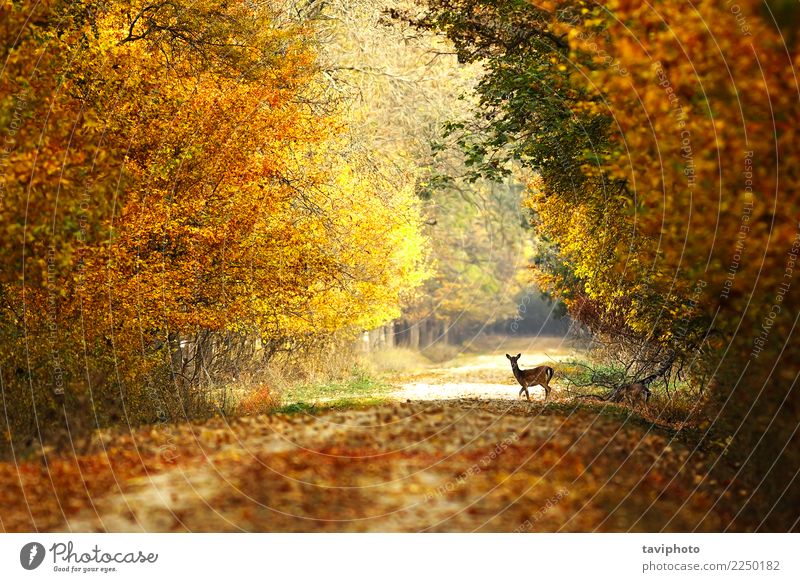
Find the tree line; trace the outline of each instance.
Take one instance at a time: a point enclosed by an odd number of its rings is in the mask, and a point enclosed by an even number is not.
[[[265,361],[282,351],[319,349],[340,335],[352,336],[398,317],[402,305],[416,294],[428,271],[422,209],[407,170],[370,156],[352,133],[346,104],[325,76],[312,24],[263,2],[48,0],[2,4],[1,128],[4,133],[0,219],[4,233],[0,249],[0,369],[4,412],[2,442],[22,446],[118,421],[136,424],[180,419],[204,399],[202,387],[236,378],[241,363],[255,358]]]
[[[747,477],[755,491],[743,504],[767,524],[785,524],[798,500],[797,381],[800,359],[793,336],[799,310],[797,261],[800,239],[798,180],[794,167],[800,148],[796,133],[800,112],[795,68],[798,52],[793,29],[799,11],[783,2],[744,1],[735,3],[658,1],[648,4],[625,0],[587,2],[580,0],[433,0],[396,16],[427,30],[435,30],[450,37],[462,63],[480,63],[485,71],[476,88],[478,116],[450,124],[449,132],[462,143],[475,176],[502,178],[514,164],[531,170],[525,202],[537,231],[536,280],[615,353],[624,353],[629,380],[639,380],[660,370],[665,381],[692,392],[712,423],[703,428],[729,443],[728,450],[743,465],[737,477]]]

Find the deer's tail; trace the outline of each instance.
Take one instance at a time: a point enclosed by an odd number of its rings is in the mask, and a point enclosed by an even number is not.
[[[548,384],[552,378],[554,374],[554,370],[552,367],[548,367],[546,373],[547,371],[547,378]]]

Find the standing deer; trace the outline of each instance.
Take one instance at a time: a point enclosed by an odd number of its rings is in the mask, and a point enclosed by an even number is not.
[[[554,372],[553,368],[543,365],[531,369],[525,370],[520,369],[518,364],[521,354],[513,356],[506,354],[506,357],[511,361],[511,365],[514,376],[522,387],[519,393],[520,397],[524,392],[529,402],[530,400],[528,387],[539,385],[545,389],[545,403],[550,393],[549,381],[552,379]]]
[[[641,402],[647,411],[648,402],[651,395],[651,391],[644,382],[635,382],[633,383],[622,387],[621,394],[628,402],[631,408],[636,408],[637,403]]]

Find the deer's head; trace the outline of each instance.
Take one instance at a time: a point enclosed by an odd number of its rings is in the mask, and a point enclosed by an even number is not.
[[[512,356],[506,353],[506,357],[511,361],[512,366],[517,364],[521,356],[521,353],[514,356]]]

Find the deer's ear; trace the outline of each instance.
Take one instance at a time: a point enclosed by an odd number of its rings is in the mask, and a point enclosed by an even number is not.
[[[506,357],[510,360],[513,358],[508,354],[506,354]]]
[[[517,354],[516,358],[519,359],[521,357],[521,353]]]

